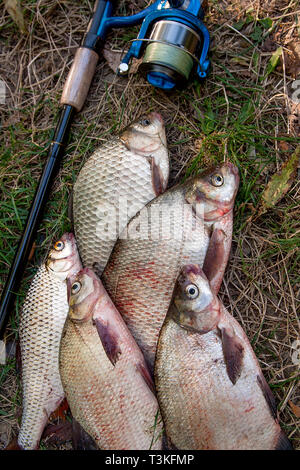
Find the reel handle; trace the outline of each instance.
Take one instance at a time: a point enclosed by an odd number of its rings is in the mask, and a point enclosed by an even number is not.
[[[75,108],[77,112],[80,112],[84,104],[93,78],[99,57],[95,51],[81,46],[77,51],[71,68],[66,81],[63,91],[60,103],[63,105],[70,105]]]

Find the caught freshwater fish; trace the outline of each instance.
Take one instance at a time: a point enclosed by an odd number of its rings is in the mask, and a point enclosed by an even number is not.
[[[155,368],[155,380],[158,398],[167,436],[172,447],[187,450],[228,450],[291,449],[291,444],[279,426],[274,397],[263,375],[254,352],[241,326],[228,312],[213,292],[205,275],[198,265],[187,265],[182,270],[175,289],[172,302],[160,334],[157,350]]]
[[[21,426],[18,438],[19,447],[26,450],[37,448],[44,428],[51,413],[56,410],[64,397],[59,371],[59,348],[62,331],[68,312],[67,289],[66,279],[71,279],[82,268],[73,234],[66,233],[54,245],[48,256],[46,263],[41,265],[32,281],[22,308],[19,333],[22,365],[22,375],[23,409]]]
[[[197,177],[167,191],[149,204],[129,223],[127,228],[118,241],[103,274],[104,285],[128,327],[144,354],[150,368],[153,369],[156,348],[159,332],[170,304],[173,288],[181,267],[188,263],[206,264],[211,267],[208,273],[216,292],[220,286],[230,251],[232,231],[232,213],[239,182],[238,170],[232,163],[226,163],[200,177]],[[205,263],[206,253],[211,263]],[[211,259],[214,255],[218,263]]]
[[[163,120],[159,114],[153,112],[126,128],[119,136],[108,141],[92,154],[81,170],[74,186],[73,197],[73,222],[80,255],[84,266],[93,268],[100,277],[118,236],[131,218],[150,201],[166,189],[169,173],[169,160]]]
[[[70,300],[70,309],[62,337],[60,355],[60,372],[65,393],[73,416],[86,432],[93,438],[101,450],[138,450],[161,449],[162,441],[162,424],[152,380],[143,356],[120,315],[117,311],[99,279],[92,270],[86,268],[77,274],[73,284],[69,286]]]

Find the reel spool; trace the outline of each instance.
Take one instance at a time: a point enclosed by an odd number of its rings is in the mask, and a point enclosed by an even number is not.
[[[192,29],[188,26],[172,20],[164,20],[156,22],[149,37],[149,42],[146,46],[142,63],[138,69],[146,76],[149,83],[157,87],[162,88],[167,90],[175,87],[175,85],[184,86],[187,82],[193,69],[198,61],[197,56],[201,46],[201,37]]]

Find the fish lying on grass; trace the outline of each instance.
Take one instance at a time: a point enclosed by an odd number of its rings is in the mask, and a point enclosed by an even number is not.
[[[84,266],[93,268],[100,277],[118,236],[131,218],[150,201],[166,189],[169,173],[169,162],[164,125],[161,116],[157,113],[152,113],[127,127],[118,137],[111,139],[94,152],[82,168],[74,185],[73,198],[73,222],[80,255]]]
[[[66,279],[71,279],[82,267],[79,257],[74,236],[69,233],[62,235],[60,240],[56,242],[47,259],[46,263],[41,265],[32,281],[22,308],[19,331],[22,367],[22,379],[23,407],[21,427],[17,441],[19,448],[26,450],[34,449],[38,447],[41,436],[50,414],[57,409],[64,397],[59,371],[59,348],[62,331],[68,312],[67,289]]]
[[[118,241],[103,274],[104,285],[135,339],[142,350],[151,370],[153,370],[154,361],[158,336],[170,303],[174,285],[181,267],[189,262],[209,266],[208,273],[216,292],[219,288],[230,252],[232,229],[232,213],[239,182],[238,169],[230,163],[226,163],[200,177],[197,177],[167,191],[147,205],[128,225],[126,231]],[[204,261],[208,253],[209,263]]]
[[[291,444],[279,426],[274,398],[261,370],[251,346],[242,328],[213,293],[206,277],[198,265],[188,265],[183,268],[178,280],[171,305],[160,334],[157,350],[155,368],[155,380],[158,398],[167,436],[171,447],[184,450],[218,450],[291,449]]]
[[[62,337],[60,355],[60,372],[65,393],[73,416],[86,432],[93,438],[101,450],[134,450],[161,449],[162,441],[161,432],[162,426],[152,380],[143,356],[120,315],[113,304],[96,274],[86,267],[78,273],[73,283],[69,288],[70,296],[70,309]]]

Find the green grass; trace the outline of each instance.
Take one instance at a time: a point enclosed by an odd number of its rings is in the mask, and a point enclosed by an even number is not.
[[[23,299],[37,267],[44,258],[53,240],[72,227],[67,213],[69,196],[76,177],[85,160],[100,143],[115,134],[136,115],[136,109],[140,113],[155,110],[162,113],[165,120],[173,174],[172,185],[200,172],[209,165],[221,162],[227,157],[239,167],[241,180],[234,213],[234,245],[244,286],[253,285],[253,296],[260,290],[266,299],[278,296],[276,283],[271,284],[270,291],[266,290],[263,270],[272,268],[283,257],[287,257],[286,266],[291,286],[295,289],[299,280],[299,206],[294,185],[277,205],[251,224],[248,219],[260,205],[261,196],[270,178],[290,155],[300,140],[287,133],[287,119],[285,101],[275,96],[278,92],[275,86],[283,79],[281,69],[276,68],[266,76],[271,55],[261,55],[260,48],[265,38],[274,31],[279,34],[278,21],[269,22],[268,18],[277,14],[259,12],[259,19],[254,18],[254,12],[243,13],[237,20],[220,10],[219,2],[211,0],[209,7],[213,13],[220,11],[226,21],[248,37],[254,44],[238,43],[239,35],[229,29],[222,29],[222,39],[218,35],[219,23],[213,14],[208,16],[209,29],[217,34],[212,50],[212,72],[205,82],[192,81],[185,89],[169,94],[153,89],[139,76],[132,77],[128,86],[127,79],[119,80],[112,86],[107,65],[99,65],[86,106],[74,122],[60,173],[56,179],[37,234],[34,257],[24,269],[24,278],[16,299],[15,309],[10,318],[8,334],[17,338],[19,316]],[[49,71],[41,72],[41,79],[54,72],[54,79],[33,89],[29,85],[25,71],[20,92],[23,97],[17,110],[11,104],[3,110],[2,124],[10,118],[16,121],[2,128],[0,138],[0,284],[3,285],[14,256],[46,157],[56,120],[61,90],[66,74],[57,88],[57,65],[47,56]],[[262,323],[254,307],[249,322],[249,330],[258,358],[271,357],[274,365],[273,376],[267,368],[271,385],[279,401],[283,400],[289,385],[298,382],[292,371],[290,378],[281,372],[280,359],[267,342],[287,328],[281,316],[277,322],[268,318]],[[69,30],[61,31],[66,19],[62,12],[74,12],[73,2],[67,1],[57,7],[56,11],[46,19],[52,27],[51,40],[60,47],[67,63],[71,62],[72,52],[62,51],[69,43]],[[36,1],[28,1],[27,21],[33,23],[34,43],[38,44],[31,56],[50,48],[43,27],[36,16]],[[76,7],[75,23],[77,28],[72,39],[72,45],[78,43],[88,15],[90,2],[85,1]],[[19,37],[16,26],[8,19],[0,28],[4,45],[13,49]],[[108,38],[113,47],[122,49],[136,34],[137,28],[117,31]],[[261,243],[261,252],[250,261],[243,245],[244,236],[252,237],[253,243]],[[11,360],[6,366],[0,366],[0,387],[4,386],[14,370],[15,362]],[[51,6],[43,2],[39,7],[41,15],[46,15]],[[285,291],[290,292],[285,272],[280,266]],[[182,155],[188,155],[188,162],[183,171],[179,162]],[[21,404],[20,392],[18,388],[14,400],[16,408]],[[120,2],[118,14],[126,14],[125,2]],[[233,299],[238,298],[233,285],[228,286]],[[289,150],[277,149],[281,142],[287,143]],[[245,307],[244,301],[237,305],[242,315]],[[14,62],[23,60],[19,49]],[[287,416],[284,426],[292,432]],[[23,64],[24,70],[30,59],[27,55]],[[30,101],[35,92],[36,105]],[[285,364],[289,361],[287,344]],[[23,43],[24,51],[29,49],[28,43]],[[178,179],[174,178],[178,170],[182,170]],[[287,311],[292,310],[286,297]],[[263,274],[257,277],[257,271],[261,269]],[[251,72],[246,75],[251,62]],[[274,305],[268,304],[272,313]],[[40,36],[45,42],[37,42]]]

